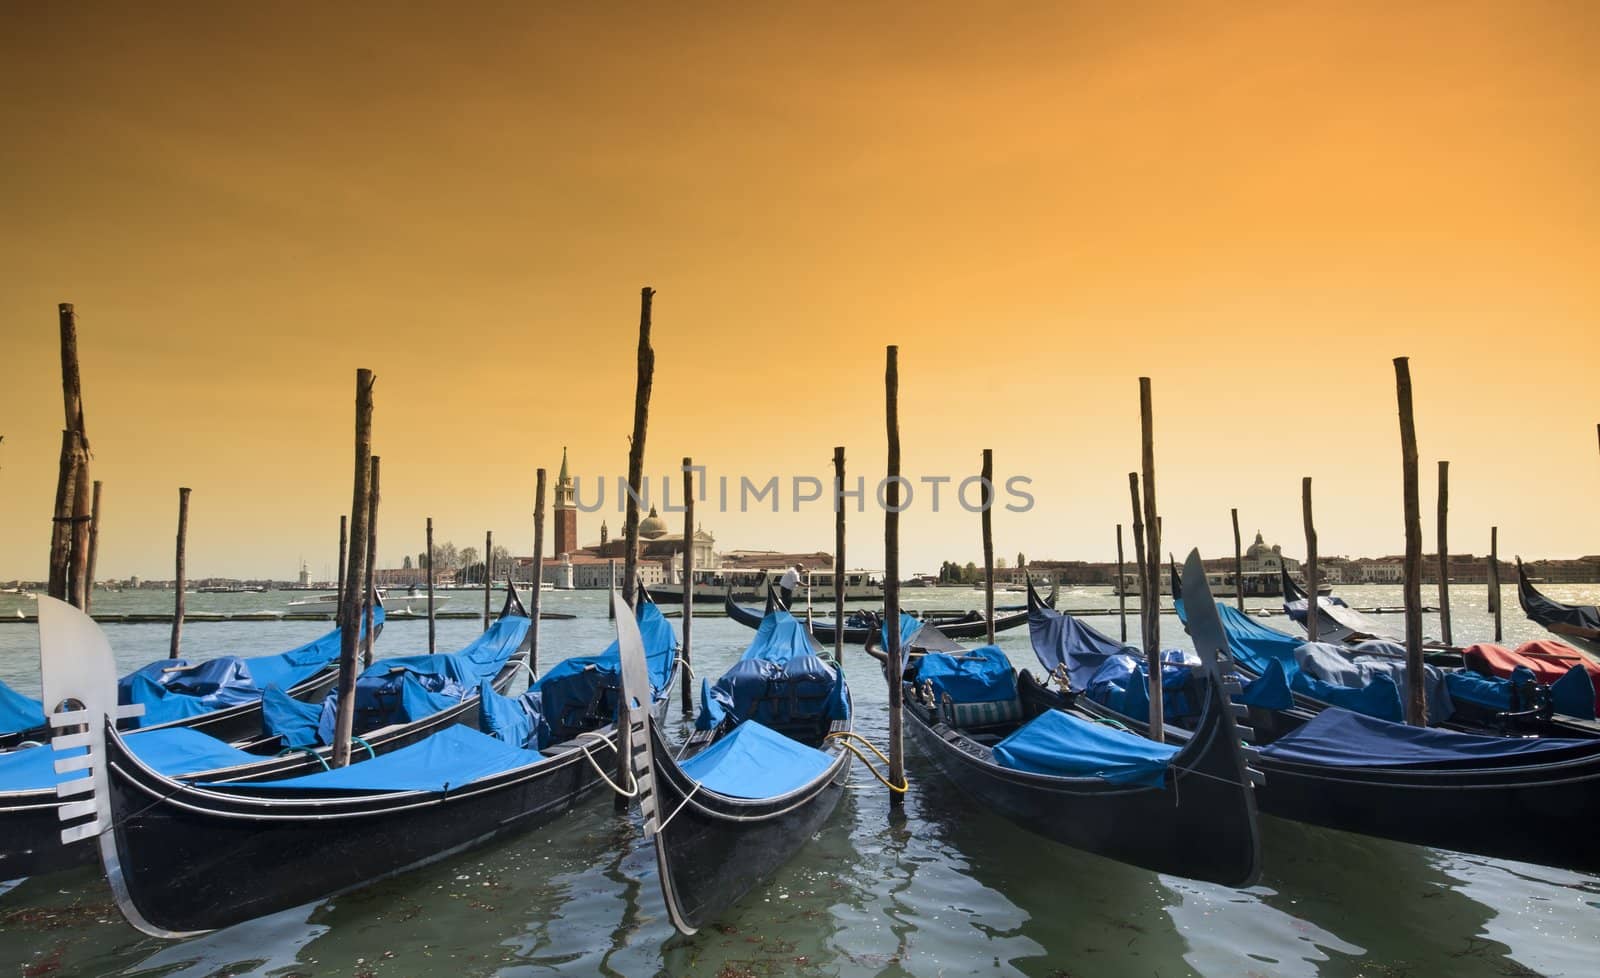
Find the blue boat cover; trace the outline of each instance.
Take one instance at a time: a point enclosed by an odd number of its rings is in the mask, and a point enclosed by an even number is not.
[[[1293,689],[1327,702],[1387,719],[1405,719],[1393,715],[1387,693],[1380,692],[1364,698],[1353,692],[1369,686],[1378,676],[1387,676],[1398,690],[1406,688],[1407,666],[1403,655],[1396,657],[1386,649],[1390,643],[1363,642],[1367,651],[1360,655],[1333,643],[1307,642],[1297,648],[1294,655],[1301,669],[1290,685]],[[1444,671],[1435,666],[1424,665],[1424,677],[1429,725],[1442,724],[1452,716],[1454,709]],[[1319,680],[1335,689],[1331,692],[1312,681]]]
[[[903,650],[908,650],[916,633],[922,629],[923,621],[903,611],[899,615],[900,629],[899,647]],[[889,623],[885,620],[880,629],[879,641],[881,648],[887,648],[889,639]]]
[[[1296,730],[1259,749],[1261,754],[1288,761],[1339,767],[1398,767],[1424,765],[1493,766],[1503,758],[1519,763],[1538,763],[1550,759],[1551,754],[1581,751],[1600,754],[1600,741],[1557,738],[1515,738],[1461,733],[1386,721],[1336,708],[1325,709]]]
[[[1235,697],[1235,701],[1251,706],[1269,710],[1284,710],[1293,707],[1293,698],[1282,663],[1277,660],[1272,660],[1266,669],[1255,679],[1244,682],[1241,694]]]
[[[1065,778],[1095,778],[1114,784],[1139,784],[1154,787],[1163,786],[1168,762],[1180,750],[1178,746],[1158,743],[1121,729],[1088,721],[1062,711],[1050,710],[1033,719],[993,748],[995,763],[1010,769]]]
[[[189,728],[171,728],[132,734],[125,740],[129,749],[146,764],[163,774],[173,777],[261,761],[262,757],[236,749],[217,739]],[[0,791],[23,791],[51,789],[59,782],[84,777],[83,772],[75,771],[59,775],[53,770],[57,758],[80,755],[84,748],[76,748],[58,754],[45,744],[0,754]]]
[[[1072,690],[1087,690],[1095,673],[1113,656],[1126,655],[1142,658],[1142,652],[1137,648],[1110,638],[1074,616],[1045,607],[1037,607],[1030,612],[1029,625],[1031,643],[1036,655],[1048,674],[1053,675],[1058,668],[1065,664]]]
[[[325,742],[319,732],[323,710],[322,704],[302,702],[293,698],[275,685],[270,685],[262,695],[262,722],[263,734],[269,736],[277,735],[284,746],[297,748],[314,747]]]
[[[1390,676],[1382,674],[1373,676],[1367,685],[1360,687],[1349,687],[1326,682],[1299,671],[1291,681],[1291,689],[1323,703],[1368,716],[1393,722],[1404,722],[1404,713],[1399,687]]]
[[[916,674],[919,681],[929,681],[940,701],[947,694],[954,703],[1006,702],[1017,698],[1016,673],[1005,654],[995,645],[987,645],[956,655],[944,653],[929,653],[920,658]]]
[[[753,720],[741,723],[702,752],[680,763],[681,771],[712,791],[732,797],[758,799],[780,796],[805,786],[827,771],[833,762],[831,755],[778,733]]]
[[[1279,661],[1286,676],[1292,681],[1299,668],[1293,652],[1305,639],[1294,637],[1267,627],[1236,609],[1232,604],[1218,601],[1216,607],[1233,656],[1246,670],[1262,676],[1273,659]],[[1173,605],[1182,624],[1188,624],[1183,599],[1176,599]]]
[[[485,679],[480,686],[480,730],[513,746],[538,750],[551,744],[551,731],[542,714],[542,695],[536,690],[530,690],[517,697],[502,696],[494,690],[492,681]]]
[[[336,629],[306,644],[280,654],[252,657],[222,656],[193,665],[184,659],[157,660],[119,680],[119,703],[143,703],[146,708],[145,714],[134,722],[137,727],[147,727],[185,719],[217,710],[258,701],[269,686],[276,685],[286,690],[310,678],[338,659],[340,636]],[[384,621],[381,607],[374,612],[374,626]]]
[[[825,729],[832,721],[849,717],[843,672],[814,654],[817,648],[806,628],[787,611],[775,609],[765,615],[753,641],[742,656],[703,695],[716,706],[702,711],[696,722],[697,729],[710,730],[726,720],[736,724],[753,719],[776,730],[808,736]]]
[[[604,651],[595,656],[569,657],[548,670],[533,686],[542,696],[542,716],[550,728],[551,743],[562,742],[593,726],[589,717],[603,717],[607,723],[615,719],[620,685],[620,645],[614,640]],[[653,602],[639,601],[635,613],[643,641],[653,694],[658,699],[664,694],[671,677],[678,647],[678,638],[672,626]]]
[[[420,791],[443,792],[489,776],[546,760],[540,752],[513,747],[496,738],[456,723],[446,727],[416,743],[350,766],[277,781],[245,784],[200,783],[205,787],[217,787],[232,792],[284,789],[314,791]]]
[[[1145,719],[1149,716],[1148,669],[1142,658],[1127,654],[1118,654],[1108,658],[1091,679],[1087,691],[1091,699],[1134,719]],[[1202,688],[1194,666],[1169,662],[1162,667],[1163,703],[1165,718],[1175,721],[1199,716],[1203,708]]]
[[[36,729],[45,725],[46,721],[41,702],[18,693],[0,680],[0,733],[13,734]]]
[[[1565,675],[1550,685],[1551,703],[1556,712],[1581,719],[1596,720],[1596,698],[1593,680],[1582,664],[1576,664]]]

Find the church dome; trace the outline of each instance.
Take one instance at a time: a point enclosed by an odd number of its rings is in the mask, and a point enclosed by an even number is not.
[[[665,521],[658,516],[656,509],[652,507],[648,516],[640,522],[638,531],[641,538],[648,539],[654,539],[665,535],[668,531]]]

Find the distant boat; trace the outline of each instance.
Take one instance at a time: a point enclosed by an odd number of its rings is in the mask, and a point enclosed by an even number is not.
[[[269,589],[263,585],[247,585],[236,584],[232,585],[213,585],[198,587],[196,593],[208,594],[213,593],[263,593]]]
[[[1519,602],[1528,618],[1593,655],[1600,656],[1600,607],[1564,604],[1545,596],[1535,588],[1518,557],[1517,561]]]
[[[379,598],[389,614],[427,615],[427,596],[425,591],[413,586],[403,594],[391,589],[378,589]],[[336,594],[324,594],[317,597],[290,601],[286,613],[292,615],[330,615],[336,613],[341,597]],[[435,596],[435,610],[450,600],[449,596]]]

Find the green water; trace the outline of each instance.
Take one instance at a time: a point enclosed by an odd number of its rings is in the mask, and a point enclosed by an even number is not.
[[[1,884],[0,975],[310,976],[648,975],[767,976],[877,975],[1182,976],[1422,976],[1591,975],[1600,971],[1600,878],[1397,844],[1264,818],[1265,873],[1261,884],[1240,892],[1141,871],[1025,835],[952,789],[912,749],[907,758],[912,785],[902,820],[891,821],[885,790],[857,765],[850,792],[829,823],[773,879],[735,907],[720,924],[689,940],[673,936],[635,815],[614,816],[609,798],[597,798],[549,825],[430,867],[199,939],[170,943],[143,937],[121,921],[104,883],[88,872]],[[194,623],[184,631],[188,655],[276,651],[321,633],[322,622]],[[581,616],[542,625],[543,659],[596,652],[612,637],[601,592],[546,594],[547,607]],[[885,684],[863,655],[846,650],[859,730],[881,744],[886,732]],[[701,671],[716,675],[742,651],[752,632],[718,616],[696,619],[696,661]],[[0,624],[0,677],[25,690],[38,688],[35,627]],[[167,625],[107,626],[121,663],[128,669],[166,653]],[[1490,636],[1482,587],[1452,591],[1457,639]],[[191,610],[238,611],[283,608],[291,594],[189,596]],[[393,622],[378,643],[380,655],[413,654],[426,641],[423,622]],[[171,593],[97,594],[97,608],[109,612],[167,610]],[[908,606],[971,607],[982,597],[972,590],[906,591]],[[1357,606],[1397,606],[1399,588],[1366,586],[1340,592]],[[1065,609],[1115,607],[1107,588],[1063,591]],[[1507,589],[1507,645],[1544,634],[1520,616]],[[1001,644],[1019,667],[1033,664],[1024,628],[1003,635]],[[463,644],[480,626],[453,620],[439,625],[442,650]],[[1594,601],[1600,588],[1551,586],[1552,596]],[[1188,644],[1174,618],[1163,618],[1164,645]],[[11,617],[26,600],[0,594],[0,615]],[[1115,616],[1090,622],[1115,636]]]

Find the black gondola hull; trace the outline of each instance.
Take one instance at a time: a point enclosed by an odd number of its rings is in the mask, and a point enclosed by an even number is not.
[[[1254,801],[1233,745],[1223,742],[1220,725],[1213,725],[1202,754],[1191,761],[1192,771],[1175,775],[1179,783],[1161,788],[1115,785],[1083,779],[1061,779],[1003,768],[948,726],[932,721],[925,708],[907,696],[906,722],[916,746],[944,776],[979,803],[1041,837],[1153,871],[1235,886],[1249,886],[1259,876],[1261,859]]]
[[[0,793],[0,880],[36,876],[94,864],[100,855],[92,839],[62,844],[58,800],[53,790],[18,793]],[[363,738],[375,754],[382,754],[412,744],[447,726],[460,723],[476,728],[479,720],[479,701],[475,696],[451,708],[411,723],[392,726]],[[248,783],[309,774],[321,769],[332,749],[323,747],[316,756],[302,752],[275,757],[265,756],[257,763],[207,773],[206,780]],[[504,666],[493,682],[495,690],[504,694],[523,667],[527,654],[519,652]],[[357,746],[352,755],[357,763],[368,755],[365,749]],[[260,735],[259,713],[253,735]]]
[[[845,791],[852,755],[841,751],[827,772],[800,791],[773,799],[754,800],[736,799],[694,789],[696,784],[672,762],[673,752],[662,739],[655,723],[651,723],[652,753],[652,788],[658,818],[665,824],[654,837],[664,896],[675,925],[689,934],[717,918],[790,859],[802,843],[820,830],[837,806]]]

